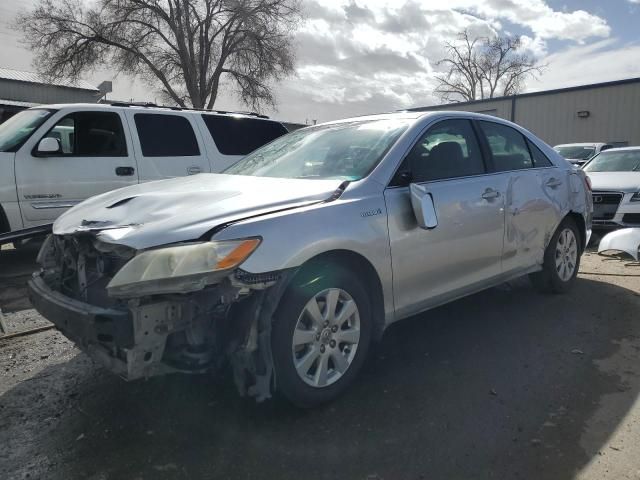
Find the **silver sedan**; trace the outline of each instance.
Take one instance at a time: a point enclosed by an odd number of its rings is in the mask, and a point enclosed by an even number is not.
[[[129,380],[170,372],[204,372],[230,363],[239,392],[263,399],[277,391],[297,405],[310,406],[333,399],[347,388],[361,369],[371,345],[394,322],[522,275],[529,275],[538,290],[565,293],[575,281],[582,252],[590,237],[592,202],[584,172],[573,168],[545,143],[517,125],[493,117],[460,112],[404,112],[346,119],[294,131],[255,151],[222,174],[205,174],[133,186],[91,198],[61,216],[39,255],[43,269],[29,282],[33,305],[85,351],[115,373]]]

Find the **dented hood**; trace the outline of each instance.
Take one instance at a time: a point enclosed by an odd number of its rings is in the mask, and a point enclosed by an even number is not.
[[[197,239],[216,226],[244,218],[268,213],[274,211],[307,205],[329,199],[341,184],[340,180],[289,179],[215,174],[200,174],[194,176],[177,178],[135,185],[93,197],[81,203],[58,218],[53,227],[54,234],[63,235],[89,231],[96,232],[103,241],[125,245],[137,249],[142,249],[177,242]]]

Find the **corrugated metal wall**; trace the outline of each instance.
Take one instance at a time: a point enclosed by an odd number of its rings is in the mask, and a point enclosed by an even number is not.
[[[640,82],[636,82],[577,89],[566,91],[522,95],[514,98],[494,99],[458,105],[453,104],[431,107],[424,110],[458,110],[492,114],[508,120],[512,120],[512,102],[514,102],[515,122],[530,130],[550,145],[579,142],[606,142],[633,145],[640,145]],[[588,117],[579,117],[577,112],[589,112]]]
[[[553,94],[516,98],[515,119],[517,123],[530,130],[552,145],[577,142],[626,142],[630,145],[640,145],[640,83],[635,83],[572,91]],[[589,112],[588,117],[582,118],[578,116],[578,111]]]
[[[432,108],[439,110],[447,110],[466,111],[478,113],[482,113],[497,116],[505,119],[510,120],[511,110],[511,105],[512,103],[510,99],[493,99],[491,100],[487,100],[469,105],[461,104],[463,105],[449,104]]]
[[[52,103],[71,103],[82,102],[95,103],[98,99],[97,91],[93,92],[89,90],[85,90],[51,85],[37,84],[0,79],[0,99],[5,99],[47,104]]]

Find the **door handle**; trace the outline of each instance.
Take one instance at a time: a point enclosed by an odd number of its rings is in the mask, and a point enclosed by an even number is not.
[[[202,170],[200,166],[195,165],[187,168],[187,171],[188,175],[194,175],[202,172]]]
[[[552,188],[556,188],[561,185],[562,185],[562,181],[558,179],[554,178],[551,178],[544,184],[548,187]]]
[[[488,187],[482,195],[482,199],[489,200],[497,198],[500,196],[500,192],[496,190],[489,188]]]
[[[121,176],[132,176],[136,170],[132,167],[127,167],[119,166],[121,167],[116,167],[115,171],[116,175]]]

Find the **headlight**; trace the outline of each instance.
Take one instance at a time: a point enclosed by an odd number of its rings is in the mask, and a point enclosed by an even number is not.
[[[640,192],[635,192],[630,199],[631,202],[640,202]]]
[[[165,293],[181,293],[199,290],[210,284],[216,283],[232,269],[241,264],[256,249],[260,242],[259,238],[208,242],[156,249],[142,252],[129,261],[115,276],[107,286],[109,296],[126,297]]]

